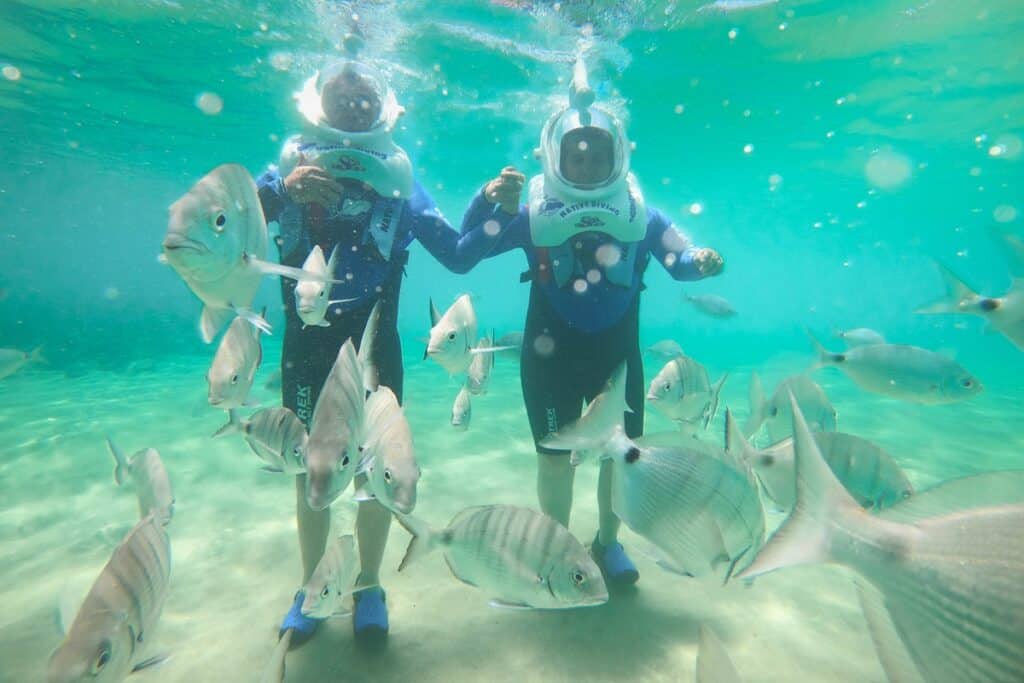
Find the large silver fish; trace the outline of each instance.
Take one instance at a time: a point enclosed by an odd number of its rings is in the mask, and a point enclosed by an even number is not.
[[[812,563],[837,563],[854,570],[863,580],[859,596],[882,664],[891,680],[1018,682],[1024,679],[1024,593],[1020,589],[1024,576],[1024,492],[1019,473],[1011,473],[1016,488],[1007,496],[995,496],[987,507],[968,507],[963,498],[965,489],[959,485],[951,498],[941,488],[918,494],[876,516],[867,513],[844,489],[824,460],[797,405],[793,405],[797,484],[796,504],[793,512],[740,576],[751,577],[789,566]],[[976,484],[972,502],[985,498],[987,492]]]
[[[123,453],[114,443],[111,438],[107,437],[108,448],[115,461],[114,478],[117,485],[122,486],[129,476],[134,484],[139,506],[141,519],[152,513],[160,523],[166,525],[172,519],[175,500],[169,477],[157,449],[149,448],[139,451],[126,459]]]
[[[302,614],[308,617],[323,619],[335,616],[341,616],[350,612],[343,599],[354,591],[354,584],[359,572],[359,559],[353,535],[344,535],[333,539],[327,546],[313,573],[302,589],[305,595],[301,610]]]
[[[717,411],[720,391],[729,373],[724,374],[714,385],[711,384],[706,368],[694,359],[684,355],[680,355],[670,359],[651,381],[646,398],[654,408],[667,417],[691,428],[707,429]]]
[[[417,484],[422,472],[416,459],[410,426],[396,397],[390,388],[382,386],[368,397],[365,406],[365,434],[359,471],[367,476],[366,488],[356,493],[356,500],[375,499],[390,510],[402,514],[410,514],[415,507],[417,498]]]
[[[862,389],[902,400],[926,404],[939,404],[956,402],[969,399],[981,392],[983,388],[979,380],[953,360],[941,354],[913,346],[889,344],[877,344],[861,346],[839,353],[827,351],[813,336],[809,335],[820,359],[815,367],[832,366],[839,368]]]
[[[268,233],[255,182],[245,168],[236,164],[225,164],[215,168],[195,184],[189,191],[170,206],[168,228],[163,241],[163,257],[204,305],[200,321],[200,331],[205,342],[210,343],[218,332],[236,313],[269,333],[270,327],[250,309],[263,276],[270,274],[283,275],[297,280],[303,276],[302,270],[266,262]]]
[[[309,435],[306,445],[306,501],[313,510],[324,510],[342,493],[352,480],[358,465],[358,450],[361,444],[365,407],[364,369],[358,359],[353,343],[350,338],[342,346],[319,395],[310,424]]]
[[[449,567],[456,578],[493,596],[493,605],[555,609],[590,606],[606,603],[608,596],[607,588],[597,565],[582,544],[564,527],[547,515],[532,509],[505,505],[469,507],[457,514],[444,530],[437,531],[412,517],[398,516],[399,521],[413,536],[399,568],[400,572],[412,562],[438,548],[442,549]]]
[[[468,371],[474,356],[478,354],[488,354],[506,349],[511,347],[485,347],[477,345],[477,321],[476,314],[469,295],[463,293],[442,315],[430,301],[431,326],[425,357],[430,357],[453,376]]]
[[[607,444],[603,457],[612,459],[612,510],[629,528],[653,543],[664,556],[660,564],[667,570],[693,577],[714,576],[726,582],[749,563],[763,543],[765,523],[754,475],[739,462],[709,456],[703,449],[679,447],[674,448],[642,447],[628,439],[620,429]]]
[[[257,370],[262,360],[262,349],[260,341],[260,328],[255,327],[241,317],[235,317],[220,342],[207,374],[208,390],[208,402],[213,407],[226,410],[236,409],[246,405]]]
[[[546,436],[540,444],[548,448],[576,451],[573,464],[587,452],[600,450],[622,428],[625,412],[632,412],[627,403],[625,396],[627,364],[623,361],[615,370],[602,391],[588,405],[579,419]]]
[[[1008,291],[997,297],[989,297],[978,294],[946,267],[938,264],[939,269],[947,287],[947,295],[916,312],[923,314],[933,314],[948,313],[975,315],[985,319],[992,330],[999,332],[1019,349],[1024,350],[1024,277],[1014,278]]]
[[[160,658],[145,659],[145,651],[162,611],[170,574],[170,542],[164,527],[153,515],[142,519],[117,547],[97,578],[76,615],[62,643],[50,658],[47,673],[47,683],[97,682],[106,683],[122,681],[132,672],[157,662]]]
[[[750,405],[750,413],[742,431],[748,437],[754,435],[765,424],[772,442],[777,442],[791,435],[791,419],[789,405],[789,394],[793,394],[814,431],[835,431],[837,427],[837,412],[821,387],[806,375],[795,375],[780,381],[770,399],[766,399],[759,376],[754,371],[751,376],[748,392]]]
[[[0,379],[3,379],[13,374],[29,363],[38,362],[46,362],[41,354],[42,348],[40,347],[28,353],[15,349],[0,349]]]
[[[901,468],[888,453],[868,440],[852,435],[839,432],[812,432],[817,445],[833,472],[848,491],[863,507],[878,509],[890,507],[913,494],[913,486]],[[727,410],[726,417],[726,451],[735,457],[748,463],[758,477],[768,495],[782,511],[790,511],[795,503],[795,461],[793,439],[789,437],[764,449],[756,449],[746,439]]]
[[[235,432],[241,433],[255,454],[266,463],[263,469],[274,473],[297,474],[305,472],[305,448],[308,437],[305,425],[291,410],[285,407],[260,409],[247,420],[239,420],[235,410],[229,411],[230,421],[212,436],[218,437]]]

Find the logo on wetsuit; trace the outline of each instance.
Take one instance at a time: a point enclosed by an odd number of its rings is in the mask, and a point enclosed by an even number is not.
[[[307,385],[297,387],[296,398],[296,415],[303,423],[308,425],[312,414],[312,409],[311,386]]]

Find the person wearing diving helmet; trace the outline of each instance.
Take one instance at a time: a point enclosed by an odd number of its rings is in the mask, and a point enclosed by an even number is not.
[[[267,222],[279,222],[278,246],[281,264],[300,268],[316,245],[332,258],[334,284],[329,291],[330,304],[324,320],[306,323],[294,297],[296,281],[281,278],[286,320],[282,354],[282,400],[308,427],[320,392],[344,341],[350,338],[358,345],[374,304],[381,303],[376,339],[372,353],[381,384],[390,388],[401,402],[403,383],[401,346],[397,326],[397,310],[401,281],[410,243],[416,238],[446,268],[463,273],[482,256],[472,251],[491,246],[484,240],[461,236],[449,225],[425,190],[412,177],[412,165],[404,150],[392,141],[392,130],[403,111],[379,70],[350,59],[309,79],[296,98],[305,121],[303,132],[285,142],[279,165],[258,178],[259,195]],[[373,499],[360,501],[355,525],[361,565],[352,620],[357,638],[381,641],[388,631],[387,609],[378,574],[391,523],[392,511]],[[305,474],[296,476],[298,528],[305,584],[323,554],[330,526],[330,509],[314,510],[307,504]],[[303,594],[298,592],[280,630],[292,630],[293,647],[311,638],[320,621],[301,614]]]
[[[526,205],[519,204],[526,177],[513,167],[504,167],[499,176],[486,183],[467,211],[462,227],[464,236],[484,231],[495,243],[487,258],[519,247],[525,251],[529,267],[522,279],[531,283],[521,355],[521,385],[538,456],[537,490],[541,509],[567,527],[572,503],[573,469],[567,451],[542,446],[544,438],[581,417],[583,403],[592,401],[623,362],[626,367],[626,400],[631,411],[623,414],[626,435],[638,437],[643,431],[644,385],[638,326],[642,277],[650,258],[656,258],[675,280],[694,280],[721,273],[724,261],[714,249],[695,247],[662,212],[647,206],[636,180],[629,171],[630,147],[621,121],[597,105],[574,83],[569,107],[553,115],[543,128],[539,153],[544,172],[530,179]],[[598,487],[599,529],[590,549],[610,586],[635,584],[640,575],[616,538],[620,523],[611,508],[611,460],[601,464]]]

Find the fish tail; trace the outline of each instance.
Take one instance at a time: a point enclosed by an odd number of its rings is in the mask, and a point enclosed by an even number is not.
[[[380,317],[380,301],[378,300],[374,305],[367,320],[361,337],[357,356],[363,368],[363,379],[366,390],[371,391],[376,391],[379,385],[379,373],[375,363],[373,353]]]
[[[117,447],[108,435],[106,438],[108,449],[115,460],[114,477],[115,483],[119,486],[124,483],[126,476],[125,472],[126,468],[126,460],[122,451]]]
[[[930,314],[953,313],[962,312],[959,305],[963,302],[978,297],[977,293],[956,276],[949,268],[940,263],[935,263],[943,279],[947,291],[943,296],[916,310],[917,314]]]
[[[831,548],[836,537],[847,536],[858,538],[870,536],[871,519],[837,479],[823,458],[797,403],[791,394],[796,468],[796,502],[793,511],[748,567],[738,574],[738,578],[749,578],[784,567],[832,560]]]
[[[728,409],[727,408],[725,420],[725,452],[728,460],[740,473],[746,473],[750,471],[752,459],[758,455],[758,451],[751,445]]]
[[[721,390],[728,378],[729,374],[727,371],[712,387],[709,402],[705,412],[703,423],[704,430],[707,430],[717,413],[720,395]]]
[[[242,423],[238,418],[237,410],[233,409],[228,409],[228,422],[223,425],[216,431],[212,435],[213,438],[218,438],[228,434],[243,431]]]
[[[39,346],[32,350],[28,355],[27,362],[29,363],[33,363],[50,364],[48,360],[42,355],[43,346]]]
[[[757,432],[765,421],[767,412],[767,403],[760,378],[756,372],[752,372],[748,388],[749,414],[747,421],[742,430],[743,435],[748,438]]]
[[[840,363],[845,360],[845,354],[830,352],[825,348],[809,329],[805,328],[805,331],[814,348],[817,355],[817,360],[812,365],[810,370],[814,370],[823,367]]]
[[[271,336],[272,328],[268,321],[264,317],[263,313],[258,314],[253,310],[246,308],[234,308],[235,311],[239,317],[241,317],[255,327],[257,336],[261,332]]]
[[[398,568],[399,573],[413,562],[429,554],[444,542],[444,532],[436,532],[426,523],[409,515],[395,513],[395,517],[399,522],[412,536],[404,556]]]

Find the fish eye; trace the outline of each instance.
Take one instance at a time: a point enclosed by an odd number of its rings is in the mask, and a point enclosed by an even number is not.
[[[326,291],[325,289],[320,291],[318,296],[321,298],[325,297],[326,295]]]
[[[973,386],[973,382],[971,378],[966,378],[962,380],[961,379],[961,383],[965,388],[969,388]]]
[[[102,670],[109,661],[111,655],[109,642],[105,642],[102,648],[95,659],[93,666],[93,671],[97,673]]]
[[[905,499],[910,498],[913,492],[909,490],[905,490],[901,492],[901,495],[904,500]]]
[[[231,383],[232,385],[237,384],[238,380],[238,375],[236,374],[237,375],[233,375],[231,379]]]
[[[391,473],[389,469],[385,469],[383,474],[385,482],[391,483],[390,482],[392,481],[392,477]]]
[[[226,223],[226,217],[223,213],[219,213],[214,222],[216,232],[222,232]]]
[[[671,389],[671,382],[665,382],[663,386],[663,388],[666,392],[667,391]]]
[[[457,334],[453,331],[448,334],[447,337],[449,341],[455,341]]]
[[[579,571],[575,571],[572,576],[573,581],[576,585],[580,585],[585,581],[585,576]]]
[[[341,464],[341,466],[344,467],[348,465],[350,461],[349,457],[347,454],[342,457]]]
[[[325,586],[321,592],[321,597],[325,598],[329,596],[330,592],[330,591],[329,587]]]

